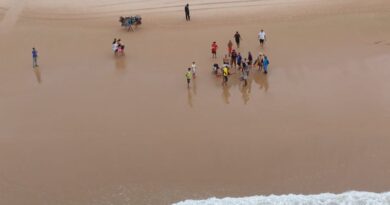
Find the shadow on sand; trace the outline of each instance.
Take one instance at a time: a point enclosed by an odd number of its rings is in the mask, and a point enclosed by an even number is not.
[[[37,67],[33,69],[37,82],[40,84],[42,83],[41,73],[39,68]]]

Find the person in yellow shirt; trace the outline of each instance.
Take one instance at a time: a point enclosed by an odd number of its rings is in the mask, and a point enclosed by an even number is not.
[[[189,87],[191,79],[192,79],[192,73],[191,68],[188,68],[188,70],[185,75],[185,76],[187,80],[187,87]]]
[[[224,66],[223,71],[223,84],[227,84],[228,79],[229,71],[227,66]]]

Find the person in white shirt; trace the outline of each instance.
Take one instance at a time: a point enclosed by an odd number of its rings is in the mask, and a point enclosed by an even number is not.
[[[196,76],[196,65],[194,61],[191,66],[192,74],[193,78],[197,77]]]
[[[261,46],[263,46],[266,39],[266,35],[264,31],[263,30],[262,28],[258,35],[259,41]]]

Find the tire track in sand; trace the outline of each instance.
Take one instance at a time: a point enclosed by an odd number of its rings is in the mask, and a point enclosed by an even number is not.
[[[16,23],[21,12],[22,12],[27,1],[28,0],[13,0],[12,3],[9,8],[6,12],[0,23],[0,32],[3,33],[8,31],[12,29],[12,28]]]

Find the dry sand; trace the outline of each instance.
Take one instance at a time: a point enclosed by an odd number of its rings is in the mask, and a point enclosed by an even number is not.
[[[9,205],[78,204],[167,204],[188,198],[201,198],[213,196],[237,196],[296,193],[344,192],[349,190],[388,191],[390,187],[390,93],[390,2],[386,0],[300,1],[245,1],[209,3],[209,1],[194,1],[191,23],[185,22],[180,1],[76,1],[20,0],[0,3],[0,179],[0,203]],[[269,54],[271,65],[269,75],[253,71],[247,88],[242,87],[236,75],[232,75],[228,87],[221,87],[221,79],[211,74],[212,59],[209,48],[212,40],[220,44],[219,57],[225,52],[227,43],[237,29],[244,38],[240,51],[246,54],[249,50],[256,54],[260,51]],[[119,27],[116,16],[135,13],[144,16],[144,24],[134,32],[129,33]],[[198,64],[198,77],[190,89],[186,89],[184,73],[193,60]],[[126,45],[126,57],[114,57],[111,51],[111,40],[120,37]],[[269,36],[265,49],[260,49],[256,39],[259,28],[264,28]],[[31,67],[31,49],[34,45],[38,50],[40,67],[34,71]]]

